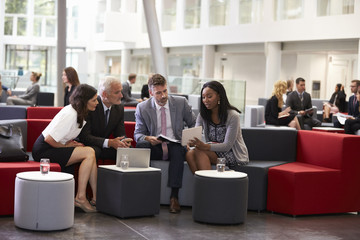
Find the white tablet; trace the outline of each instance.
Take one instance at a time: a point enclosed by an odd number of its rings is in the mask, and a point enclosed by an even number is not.
[[[190,139],[191,140],[195,138],[195,137],[201,140],[202,138],[202,126],[198,126],[198,127],[183,129],[182,134],[182,139],[181,144],[184,146],[186,146]]]

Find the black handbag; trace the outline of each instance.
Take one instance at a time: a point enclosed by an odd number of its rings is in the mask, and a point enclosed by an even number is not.
[[[15,127],[11,124],[7,125],[0,125],[0,162],[18,162],[27,161],[29,158],[25,151],[23,143],[23,139],[21,129],[20,127],[16,126]]]

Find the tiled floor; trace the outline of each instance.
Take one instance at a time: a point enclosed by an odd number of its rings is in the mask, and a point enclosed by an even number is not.
[[[350,213],[346,214],[342,214],[293,217],[265,212],[261,213],[253,212],[248,212],[247,220],[244,224],[227,226],[212,225],[194,222],[192,218],[191,208],[183,208],[181,214],[176,215],[168,213],[168,208],[164,206],[160,209],[160,214],[152,217],[148,217],[125,219],[121,219],[100,213],[90,214],[84,213],[77,209],[75,213],[75,223],[73,227],[66,230],[51,232],[38,232],[25,230],[15,227],[12,216],[0,217],[0,239],[99,239],[103,240],[108,239],[217,239],[289,239],[293,240],[298,239],[360,239],[360,215]]]

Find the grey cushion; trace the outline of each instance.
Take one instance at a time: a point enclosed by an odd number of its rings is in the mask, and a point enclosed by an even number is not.
[[[26,119],[27,115],[27,106],[23,106],[5,105],[1,105],[0,108],[0,120],[17,119]]]

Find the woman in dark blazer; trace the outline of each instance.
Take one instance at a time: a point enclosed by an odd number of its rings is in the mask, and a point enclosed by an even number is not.
[[[283,94],[285,94],[287,89],[287,85],[285,81],[280,80],[276,82],[275,81],[272,97],[268,100],[265,111],[265,116],[266,124],[270,124],[278,126],[287,126],[295,128],[298,130],[300,129],[300,126],[295,114],[289,112],[291,111],[290,107],[287,108],[283,111],[281,111],[283,104],[284,104],[283,99]]]
[[[66,85],[64,92],[64,106],[68,105],[70,103],[69,100],[70,97],[76,87],[80,84],[77,72],[76,71],[73,67],[68,67],[64,69],[62,75],[62,79],[63,81]]]

